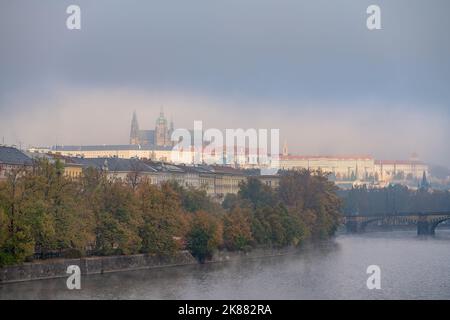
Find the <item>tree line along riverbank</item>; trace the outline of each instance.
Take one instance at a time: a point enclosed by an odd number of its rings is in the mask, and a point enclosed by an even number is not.
[[[249,251],[257,247],[279,248],[298,245],[308,239],[326,238],[333,235],[339,223],[341,203],[336,186],[323,174],[304,171],[299,172],[289,171],[282,174],[279,188],[273,189],[252,178],[241,184],[237,195],[228,194],[222,204],[215,203],[201,190],[183,187],[173,182],[169,182],[156,186],[145,180],[134,186],[120,180],[110,180],[99,170],[87,169],[79,179],[70,179],[64,176],[61,165],[43,160],[37,163],[34,170],[10,175],[6,181],[0,183],[0,267],[50,257],[77,258],[89,256],[100,256],[146,254],[169,257],[186,248],[200,262],[209,259],[216,250],[224,249],[230,251]]]

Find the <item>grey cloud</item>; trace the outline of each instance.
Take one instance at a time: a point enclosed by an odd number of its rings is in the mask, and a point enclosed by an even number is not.
[[[163,103],[176,117],[206,119],[215,126],[224,127],[240,123],[246,127],[255,127],[262,123],[284,128],[292,146],[301,152],[365,152],[371,148],[381,156],[401,156],[414,151],[433,154],[433,161],[448,163],[449,156],[443,145],[450,132],[445,123],[449,121],[450,81],[450,43],[448,39],[450,3],[446,0],[419,1],[353,0],[214,0],[139,0],[123,1],[113,0],[43,1],[5,0],[0,3],[0,133],[13,143],[50,144],[57,139],[64,143],[125,143],[129,120],[123,121],[135,107],[150,120]],[[65,27],[65,7],[74,3],[80,5],[82,12],[82,31],[68,31]],[[382,7],[382,31],[369,32],[365,26],[367,6],[375,2]],[[404,144],[390,144],[391,136],[398,137]],[[92,132],[94,120],[98,122],[99,133]],[[230,116],[239,116],[239,121],[231,121]]]

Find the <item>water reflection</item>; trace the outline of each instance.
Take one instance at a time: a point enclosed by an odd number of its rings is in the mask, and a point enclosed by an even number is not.
[[[59,279],[0,285],[0,299],[7,299],[164,299],[401,299],[425,299],[429,298],[450,299],[450,230],[438,230],[435,237],[420,238],[413,231],[377,232],[354,236],[346,235],[338,235],[334,240],[306,246],[294,254],[267,258],[210,264],[95,275],[82,278],[82,290],[70,291],[66,289],[65,279]],[[366,286],[366,267],[372,264],[380,265],[382,271],[381,290],[368,290]]]

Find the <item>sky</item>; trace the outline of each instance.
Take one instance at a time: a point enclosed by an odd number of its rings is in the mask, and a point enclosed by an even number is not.
[[[291,153],[306,155],[321,154],[370,154],[381,159],[407,159],[414,151],[425,161],[450,167],[450,36],[450,2],[446,0],[194,0],[85,0],[45,0],[39,1],[1,0],[0,8],[0,143],[30,146],[88,144],[127,144],[132,113],[136,109],[141,128],[152,129],[162,106],[168,117],[172,116],[177,127],[192,128],[194,120],[202,120],[205,128],[231,128],[280,129],[281,141],[287,141]],[[369,31],[366,26],[367,7],[372,4],[380,5],[382,30]],[[81,30],[68,30],[66,9],[71,3],[81,7]]]

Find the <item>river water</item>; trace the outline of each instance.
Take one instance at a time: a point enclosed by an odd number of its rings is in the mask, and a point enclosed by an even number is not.
[[[335,239],[299,249],[297,253],[282,256],[200,265],[175,267],[87,276],[82,277],[82,290],[67,290],[66,279],[57,279],[0,285],[0,299],[177,299],[450,299],[450,230],[438,229],[435,237],[419,238],[414,231],[373,232],[360,235],[338,235]],[[369,265],[378,265],[381,270],[381,289],[368,290],[366,283],[369,276],[366,272]]]

